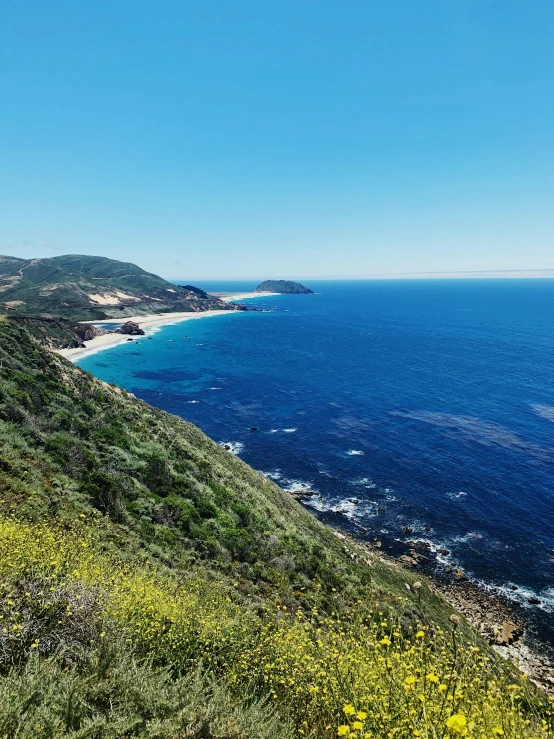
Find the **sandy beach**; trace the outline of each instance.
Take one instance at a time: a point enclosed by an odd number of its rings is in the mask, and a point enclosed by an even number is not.
[[[127,317],[122,322],[131,321],[138,324],[146,332],[151,329],[188,320],[224,315],[234,314],[234,311],[226,310],[213,310],[202,312],[181,312],[162,314],[149,314]],[[85,347],[66,349],[60,349],[55,352],[72,361],[79,359],[88,354],[110,348],[119,344],[127,342],[130,336],[116,333],[107,333],[85,342]],[[101,328],[105,324],[111,324],[121,322],[113,318],[100,321],[87,321]],[[131,337],[139,340],[144,337]]]
[[[131,321],[138,324],[146,333],[150,329],[154,329],[164,325],[172,324],[193,319],[197,319],[229,314],[234,312],[227,310],[212,310],[201,312],[183,312],[141,315],[126,317],[122,319],[111,318],[99,321],[88,321],[84,322],[100,327],[116,323]],[[107,333],[85,342],[85,347],[55,350],[57,353],[72,361],[76,361],[86,355],[109,348],[128,341],[129,336],[115,333]],[[224,301],[228,302],[279,295],[278,293],[266,292],[244,292],[240,293],[220,293],[216,294]]]
[[[234,293],[209,293],[212,295],[216,296],[220,298],[226,302],[250,299],[255,298],[262,297],[275,296],[280,294],[268,291],[260,292],[252,292]]]

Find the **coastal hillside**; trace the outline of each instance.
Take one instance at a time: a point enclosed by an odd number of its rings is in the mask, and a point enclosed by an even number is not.
[[[552,727],[551,703],[512,666],[496,656],[464,620],[430,590],[426,582],[317,521],[286,492],[205,436],[199,429],[91,376],[40,345],[18,321],[3,315],[0,324],[0,737],[115,737],[263,739],[354,737],[547,737]]]
[[[300,283],[288,280],[267,280],[258,285],[255,292],[270,292],[282,294],[313,294],[313,291]]]
[[[136,265],[102,257],[67,255],[51,258],[26,260],[7,256],[0,256],[0,312],[26,316],[59,317],[75,321],[98,320],[151,313],[232,309],[237,307],[211,296],[192,286],[181,287],[168,282],[159,276],[147,272]]]

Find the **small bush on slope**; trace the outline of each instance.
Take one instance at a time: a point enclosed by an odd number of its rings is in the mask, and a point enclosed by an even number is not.
[[[0,683],[0,739],[36,739],[43,736],[52,739],[117,739],[121,737],[162,739],[291,739],[293,731],[277,718],[272,707],[255,699],[237,699],[222,685],[198,671],[192,671],[183,677],[175,678],[168,669],[153,668],[151,662],[137,659],[117,640],[94,650],[83,651],[78,660],[68,668],[65,664],[63,654],[55,654],[43,661],[33,655],[21,668],[12,670]]]

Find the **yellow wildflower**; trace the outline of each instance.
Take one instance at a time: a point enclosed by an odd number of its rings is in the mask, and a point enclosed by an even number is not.
[[[387,646],[391,645],[391,641],[386,637],[384,637],[380,642],[382,646]]]
[[[343,711],[347,716],[355,714],[355,708],[350,704],[346,704],[343,709]]]
[[[446,726],[451,733],[463,736],[467,735],[467,720],[463,714],[458,713],[450,716],[446,722]]]
[[[426,677],[429,682],[434,683],[438,683],[439,681],[439,679],[437,675],[433,673],[429,673]]]
[[[350,729],[349,726],[345,725],[341,725],[340,727],[339,725],[337,732],[338,736],[346,736],[350,733]]]
[[[352,725],[352,728],[356,730],[361,730],[363,727],[363,723],[360,721],[354,721]]]
[[[420,639],[424,638],[425,634],[423,630],[419,630],[416,634],[416,638]]]
[[[494,735],[501,736],[505,733],[504,732],[501,728],[497,727],[492,728],[492,732]]]

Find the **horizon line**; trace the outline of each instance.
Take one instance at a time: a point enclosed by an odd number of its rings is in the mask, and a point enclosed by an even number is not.
[[[318,276],[298,276],[261,278],[257,277],[234,277],[230,278],[220,277],[186,277],[190,281],[226,281],[230,282],[239,281],[264,281],[268,279],[283,280],[319,280],[326,281],[359,280],[432,279],[467,279],[471,278],[482,279],[554,279],[554,268],[550,269],[500,270],[425,272],[381,273],[370,273],[362,275]],[[181,280],[186,278],[177,278]]]

